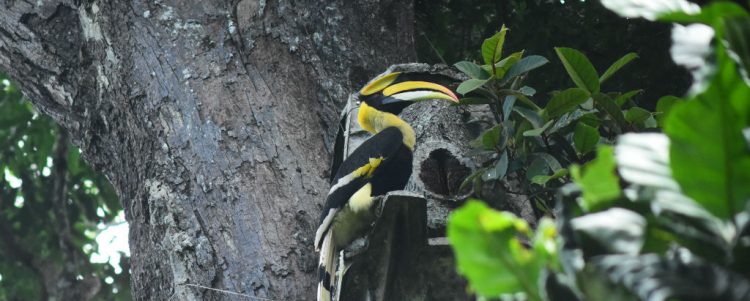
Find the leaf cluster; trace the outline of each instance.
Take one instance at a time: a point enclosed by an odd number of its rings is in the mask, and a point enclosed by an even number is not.
[[[545,219],[535,232],[512,214],[495,211],[480,203],[470,202],[450,215],[448,236],[456,255],[459,271],[467,277],[471,288],[482,298],[506,298],[510,296],[527,300],[750,300],[750,185],[750,89],[748,85],[746,57],[750,57],[745,41],[750,35],[750,28],[739,24],[750,24],[750,16],[741,8],[727,2],[716,2],[696,11],[688,2],[663,0],[661,8],[684,9],[679,11],[640,12],[644,17],[670,21],[705,23],[715,32],[708,64],[713,71],[685,98],[663,97],[657,106],[664,114],[651,114],[652,122],[664,126],[664,133],[631,133],[618,136],[615,146],[600,145],[593,160],[583,165],[573,164],[568,171],[575,184],[564,185],[558,190],[556,226]],[[589,93],[595,103],[597,86],[589,69],[574,67],[582,57],[557,49],[566,66],[577,87]],[[627,6],[638,1],[610,1],[616,12],[627,15],[647,8]],[[537,249],[541,243],[550,249]]]
[[[633,100],[642,90],[634,90],[626,92],[602,92],[601,85],[638,56],[631,52],[613,63],[600,75],[585,55],[575,49],[559,47],[555,51],[575,87],[554,91],[546,95],[541,95],[533,88],[522,84],[529,72],[543,66],[549,62],[546,58],[536,55],[524,56],[523,50],[503,56],[503,48],[508,30],[504,25],[500,31],[484,41],[481,48],[483,64],[466,61],[457,62],[454,66],[470,78],[458,86],[457,91],[464,96],[457,105],[488,105],[492,119],[487,127],[472,144],[483,165],[462,183],[462,187],[472,186],[476,195],[481,196],[483,183],[501,181],[509,174],[516,173],[524,180],[522,190],[515,193],[536,196],[537,200],[549,199],[551,190],[569,181],[567,166],[572,163],[584,161],[592,157],[595,146],[601,143],[610,143],[617,134],[657,127],[659,114],[637,106]],[[536,202],[539,208],[548,211],[546,202]]]

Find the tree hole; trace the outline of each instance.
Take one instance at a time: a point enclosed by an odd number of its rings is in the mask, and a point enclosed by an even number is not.
[[[436,194],[448,196],[452,196],[460,194],[459,188],[463,180],[471,173],[470,169],[459,161],[452,153],[445,149],[439,148],[430,152],[429,156],[425,160],[421,162],[420,171],[420,178],[426,189]]]

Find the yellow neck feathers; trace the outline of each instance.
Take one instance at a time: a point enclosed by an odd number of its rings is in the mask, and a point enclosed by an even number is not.
[[[371,107],[364,102],[362,102],[359,108],[358,121],[361,127],[368,132],[375,134],[388,127],[395,127],[399,129],[403,136],[403,142],[410,150],[414,150],[415,140],[415,133],[411,126],[394,114],[377,110]]]

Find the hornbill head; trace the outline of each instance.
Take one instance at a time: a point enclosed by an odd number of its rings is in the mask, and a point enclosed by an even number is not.
[[[365,102],[369,106],[381,111],[398,115],[403,109],[413,103],[426,100],[434,100],[441,99],[454,102],[458,102],[458,98],[455,93],[443,85],[437,84],[449,81],[442,76],[425,73],[408,72],[393,72],[381,76],[373,80],[360,90],[360,100]]]

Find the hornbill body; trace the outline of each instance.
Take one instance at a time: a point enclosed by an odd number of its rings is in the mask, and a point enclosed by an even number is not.
[[[325,206],[321,214],[320,225],[316,233],[315,244],[316,250],[320,251],[319,271],[318,300],[330,301],[334,269],[334,255],[336,250],[342,249],[357,238],[364,235],[375,218],[374,197],[383,195],[390,191],[403,189],[411,176],[413,153],[415,142],[415,133],[411,126],[397,116],[405,107],[417,101],[439,99],[457,102],[457,96],[449,89],[441,85],[419,79],[430,79],[427,74],[393,72],[377,78],[364,87],[360,92],[360,104],[357,119],[361,127],[374,135],[359,146],[340,166],[332,180],[332,185],[327,197]]]

